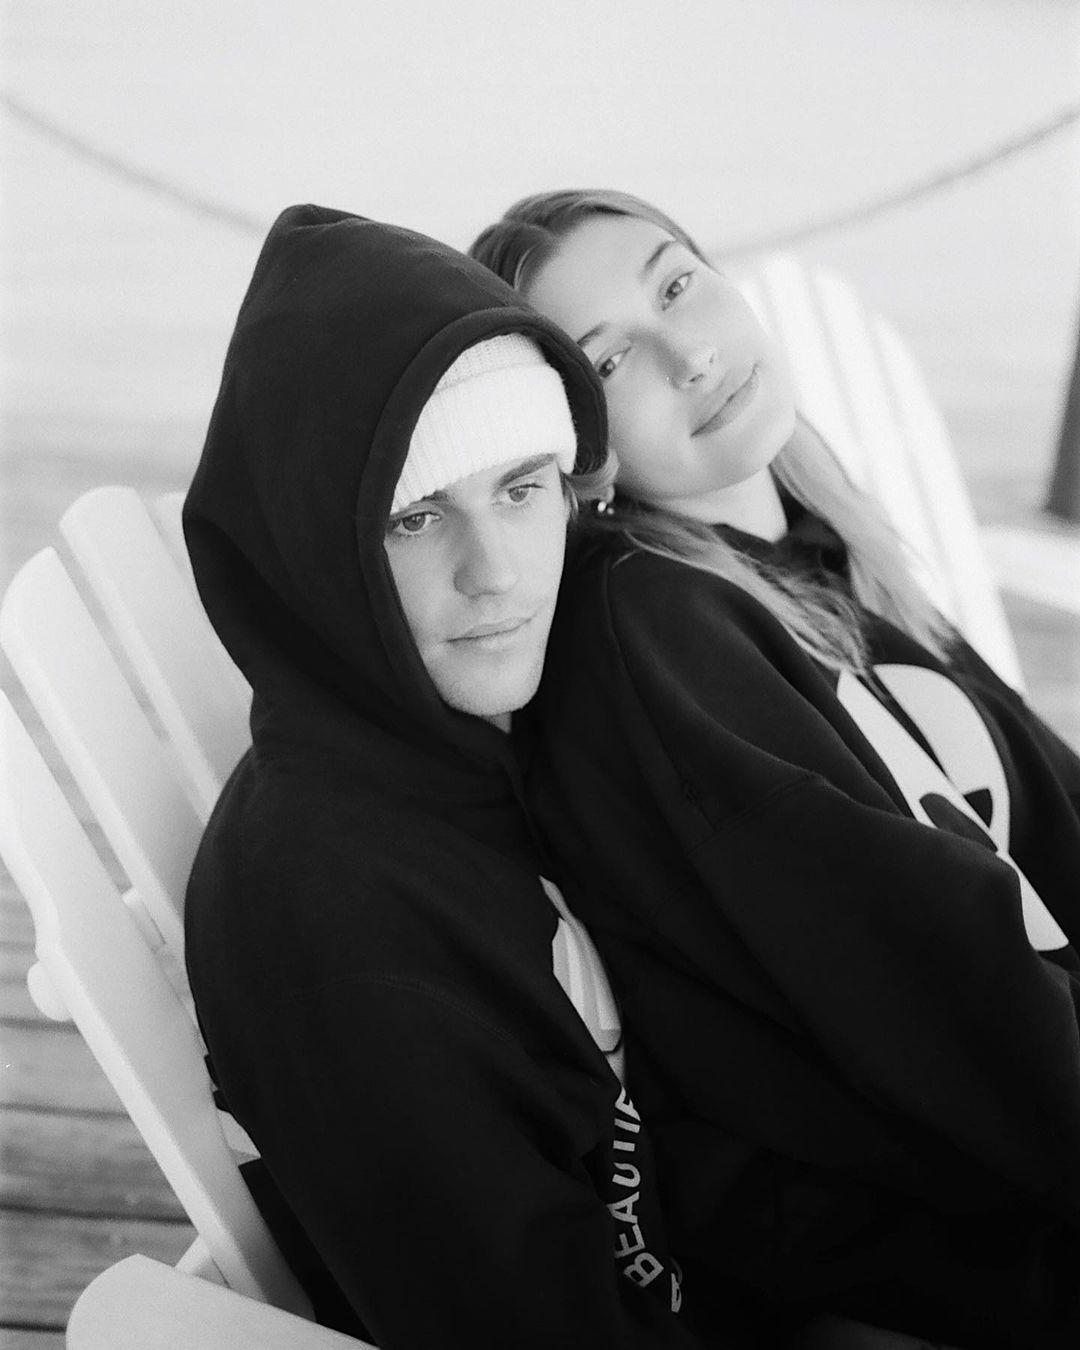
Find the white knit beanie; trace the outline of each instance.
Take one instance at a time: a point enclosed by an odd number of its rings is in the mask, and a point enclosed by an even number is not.
[[[572,472],[577,446],[572,419],[561,377],[544,359],[537,344],[519,332],[492,337],[465,350],[446,370],[419,415],[390,509],[394,513],[478,471],[532,455],[553,453],[562,472]]]

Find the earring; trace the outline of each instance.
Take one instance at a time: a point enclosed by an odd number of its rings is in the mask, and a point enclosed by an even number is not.
[[[596,516],[602,518],[606,517],[614,513],[614,507],[613,503],[614,491],[614,487],[609,487],[606,491],[605,496],[597,499],[593,502],[593,511]]]

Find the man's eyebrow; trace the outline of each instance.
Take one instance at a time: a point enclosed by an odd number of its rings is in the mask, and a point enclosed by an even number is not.
[[[644,281],[651,270],[661,258],[668,248],[678,246],[680,241],[673,238],[666,238],[659,243],[645,261],[639,273],[639,278]],[[601,334],[608,326],[606,322],[601,322],[591,328],[577,339],[577,345],[582,347],[593,338]]]
[[[425,503],[442,503],[450,500],[447,490],[437,489],[409,503],[400,510],[392,512],[389,518],[391,520],[398,520],[421,510]]]
[[[531,457],[521,461],[500,476],[496,487],[501,488],[521,477],[534,473],[545,467],[555,459],[555,453],[548,453]]]
[[[545,467],[556,458],[554,453],[546,453],[524,459],[516,463],[499,477],[495,486],[499,490],[519,478],[535,472]],[[425,503],[444,503],[450,500],[450,492],[446,489],[439,489],[431,492],[399,511],[392,513],[391,519],[400,519]]]

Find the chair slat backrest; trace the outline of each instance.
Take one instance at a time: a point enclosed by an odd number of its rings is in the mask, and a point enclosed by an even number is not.
[[[1020,688],[1023,682],[1018,657],[979,537],[973,509],[940,413],[905,343],[886,321],[868,309],[846,282],[823,271],[807,268],[791,255],[777,254],[758,260],[739,282],[762,321],[782,342],[793,363],[799,408],[826,439],[854,481],[876,495],[914,556],[916,573],[933,601],[1005,680]]]
[[[758,263],[739,283],[762,323],[781,341],[793,367],[799,405],[831,447],[855,483],[869,489],[867,464],[852,417],[848,397],[840,382],[828,337],[814,298],[811,274],[791,255],[778,255]]]
[[[156,733],[54,549],[46,548],[29,560],[14,577],[0,607],[0,643],[123,868],[141,904],[178,960],[183,952],[183,900],[188,874],[203,824],[174,760]]]
[[[161,1167],[226,1282],[236,1290],[308,1316],[310,1305],[281,1257],[250,1196],[222,1133],[196,1029],[44,760],[6,698],[0,694],[0,852],[34,917],[36,956],[50,986],[55,1006],[65,1007]],[[94,680],[94,670],[85,669],[85,679]]]
[[[161,533],[135,490],[125,487],[106,487],[84,494],[62,517],[61,529],[116,634],[193,785],[200,817],[205,821],[220,792],[222,784],[249,743],[247,716],[251,692],[212,630],[189,580],[178,566]]]
[[[152,504],[154,515],[171,556],[195,590],[195,584],[192,567],[183,532],[182,519],[183,506],[186,495],[184,491],[175,491],[160,495]]]

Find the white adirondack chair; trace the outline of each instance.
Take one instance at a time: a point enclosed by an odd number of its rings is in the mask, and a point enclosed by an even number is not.
[[[132,1255],[107,1269],[93,1281],[74,1306],[67,1328],[67,1345],[74,1350],[366,1350],[375,1350],[365,1343],[289,1313],[140,1255]]]
[[[182,971],[182,894],[199,833],[222,782],[247,742],[247,691],[197,604],[179,526],[179,493],[159,503],[157,525],[129,489],[108,488],[89,494],[73,506],[60,525],[144,690],[149,715],[136,698],[54,550],[42,550],[17,574],[0,609],[0,642],[126,874],[131,887],[123,898],[10,704],[0,703],[0,851],[34,913],[37,960],[28,984],[47,1015],[73,1017],[192,1218],[200,1240],[176,1271],[141,1257],[128,1258],[93,1281],[74,1308],[67,1335],[71,1350],[174,1350],[287,1346],[300,1350],[362,1345],[300,1319],[311,1311],[243,1187],[234,1159],[252,1151],[250,1141],[213,1107]],[[1005,679],[1020,685],[1019,665],[945,428],[910,355],[891,327],[865,309],[847,284],[780,255],[763,260],[742,282],[751,303],[792,353],[803,410],[838,451],[852,475],[879,495],[921,559],[924,582],[935,600]]]
[[[1015,526],[999,525],[982,529],[982,538],[999,585],[1005,591],[1080,618],[1080,529],[1068,525],[1038,529]]]
[[[360,1347],[361,1343],[310,1324],[310,1304],[280,1254],[241,1177],[237,1164],[257,1152],[233,1119],[215,1108],[183,969],[182,901],[188,872],[204,823],[229,771],[247,744],[248,689],[216,639],[194,592],[179,530],[179,493],[162,500],[160,527],[131,488],[103,488],[78,499],[60,526],[109,625],[99,626],[54,549],[45,548],[19,569],[0,606],[0,643],[129,883],[125,891],[114,879],[7,697],[0,695],[0,853],[34,915],[36,962],[27,976],[30,993],[45,1016],[74,1021],[182,1203],[199,1236],[175,1272],[143,1258],[114,1268],[88,1294],[71,1322],[74,1345],[158,1344],[143,1314],[181,1334],[191,1293],[217,1283],[202,1332],[190,1318],[190,1345],[204,1345],[207,1326],[229,1327],[237,1309],[257,1308],[250,1343]],[[135,1271],[144,1297],[112,1302]],[[113,650],[122,654],[143,689],[140,703]],[[242,1346],[239,1331],[222,1342]]]
[[[962,479],[943,419],[906,345],[888,322],[867,309],[847,282],[827,272],[809,270],[789,254],[765,257],[740,283],[761,321],[782,341],[793,363],[799,407],[837,454],[852,479],[883,503],[896,529],[914,553],[919,579],[934,602],[1006,681],[1020,689],[1023,683],[1019,660],[985,554],[967,488]]]
[[[935,602],[1006,681],[1023,689],[1020,666],[997,589],[1080,617],[1080,531],[1063,527],[1037,530],[1012,526],[978,527],[943,418],[905,342],[889,322],[866,307],[851,286],[834,274],[806,268],[791,254],[773,254],[758,260],[739,282],[762,322],[782,340],[794,365],[800,407],[836,451],[852,477],[884,503],[895,525],[920,559],[921,580]]]

